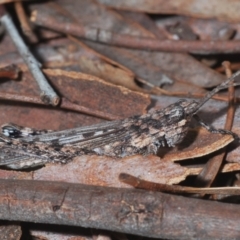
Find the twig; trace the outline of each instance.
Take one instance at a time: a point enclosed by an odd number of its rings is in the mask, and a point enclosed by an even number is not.
[[[142,38],[130,35],[124,34],[119,34],[108,31],[101,29],[93,28],[84,26],[79,23],[73,22],[62,22],[58,22],[53,16],[48,16],[44,13],[40,11],[33,11],[31,18],[31,21],[37,25],[45,27],[53,30],[59,32],[74,35],[72,36],[82,37],[86,39],[103,43],[119,46],[137,49],[144,49],[161,51],[174,52],[188,52],[201,54],[218,53],[240,53],[240,41],[236,40],[232,41],[203,41],[195,40],[197,41],[179,40],[178,41],[172,40],[161,40],[150,38]]]
[[[30,25],[29,20],[26,15],[24,10],[22,2],[15,2],[14,4],[16,12],[18,16],[19,21],[20,21],[23,34],[33,43],[36,43],[38,41],[36,36],[32,30],[31,26]]]
[[[235,239],[239,237],[240,233],[240,210],[238,205],[188,198],[155,192],[148,192],[137,189],[124,189],[100,187],[61,182],[34,181],[24,180],[6,180],[0,179],[0,219],[12,221],[22,221],[63,225],[79,226],[84,227],[102,229],[156,238],[173,239]]]
[[[151,88],[150,91],[151,94],[156,95],[176,96],[178,97],[201,98],[205,96],[205,94],[199,93],[188,93],[188,94],[185,92],[171,92],[169,91],[156,86],[151,83],[146,81],[146,80],[139,78],[137,78],[137,82],[138,81],[142,83]],[[216,95],[211,98],[213,99],[223,101],[229,101],[229,98],[226,96],[224,96],[216,94]],[[236,102],[239,102],[240,100],[239,98],[235,98]],[[240,84],[233,83],[233,86],[236,86]]]
[[[67,35],[66,37],[72,41],[73,42],[80,46],[82,48],[86,49],[91,52],[95,55],[101,59],[102,59],[108,63],[110,63],[110,64],[118,67],[122,69],[128,73],[128,74],[133,75],[135,74],[128,68],[115,61],[110,58],[106,57],[106,56],[99,53],[88,46],[81,41],[77,38],[72,36],[73,35]],[[65,44],[67,43],[62,43]],[[56,43],[56,40],[55,41]]]
[[[42,105],[43,104],[42,100],[38,97],[27,95],[23,95],[12,93],[4,92],[0,92],[0,99],[5,100],[15,101],[22,102],[37,104],[38,104]]]
[[[232,71],[238,71],[240,68],[240,63],[231,63],[231,67]],[[225,69],[223,66],[220,66],[215,69],[215,70],[222,73],[226,70]]]
[[[37,82],[39,87],[42,91],[40,96],[41,96],[42,101],[47,104],[51,104],[55,106],[59,103],[59,98],[55,92],[49,84],[46,79],[39,67],[39,64],[35,58],[31,53],[21,38],[17,30],[12,21],[11,17],[7,14],[6,14],[1,17],[1,22],[10,36],[17,49],[19,53],[22,57],[29,68],[30,71],[34,78]]]
[[[226,147],[222,149],[221,148],[220,154],[217,155],[212,158],[207,162],[202,170],[199,174],[196,179],[196,183],[197,185],[201,184],[201,187],[203,184],[205,188],[211,186],[221,168],[224,158],[225,160],[226,154]],[[229,104],[226,119],[225,125],[224,129],[229,130],[233,129],[232,128],[234,116],[234,87],[230,85],[229,87],[228,94],[229,92],[228,98]],[[228,62],[223,62],[223,67],[225,68],[226,74],[228,78],[231,77],[232,73],[230,67],[230,63]]]
[[[4,67],[0,68],[0,78],[7,78],[12,80],[16,80],[18,78],[19,72],[19,68],[15,65],[14,64]]]
[[[203,188],[192,187],[177,185],[171,185],[152,182],[140,179],[129,174],[125,173],[121,173],[119,176],[119,180],[136,188],[151,191],[158,191],[172,193],[187,193],[192,194],[190,193],[203,194],[217,194],[236,195],[240,195],[240,187],[223,187]]]
[[[231,130],[233,125],[234,115],[235,109],[234,105],[235,99],[235,93],[234,86],[232,85],[230,85],[228,89],[228,96],[229,102],[227,114],[226,118],[225,129],[227,130]],[[222,65],[225,67],[226,74],[227,78],[231,77],[232,74],[230,62],[225,61]]]

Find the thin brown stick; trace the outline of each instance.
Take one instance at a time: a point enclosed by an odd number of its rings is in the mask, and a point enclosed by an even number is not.
[[[34,11],[31,17],[31,21],[35,23],[36,25],[45,27],[61,33],[70,34],[74,36],[84,38],[90,40],[113,45],[137,49],[144,49],[161,51],[174,52],[187,52],[203,54],[216,53],[236,53],[240,52],[240,40],[228,41],[195,41],[179,40],[178,41],[172,40],[160,40],[152,38],[139,38],[135,36],[124,34],[119,34],[108,31],[101,29],[93,28],[84,26],[79,23],[72,22],[64,23],[58,22],[52,16],[48,16],[40,11]]]
[[[30,103],[44,105],[41,99],[38,97],[27,95],[22,95],[13,93],[5,92],[0,92],[0,99],[5,100],[15,101],[20,102]]]
[[[228,89],[228,97],[229,101],[227,115],[226,119],[225,128],[226,130],[230,130],[232,129],[234,117],[235,109],[234,102],[235,104],[235,93],[234,86],[230,85]],[[227,78],[231,77],[232,74],[230,62],[226,61],[222,63],[225,68]]]
[[[203,183],[205,187],[207,187],[211,186],[221,168],[223,162],[226,156],[226,146],[225,148],[221,150],[221,153],[212,158],[207,162],[202,170],[198,176],[197,175],[196,182],[198,184],[202,184]],[[234,109],[234,87],[230,85],[228,89],[228,97],[229,103],[226,120],[224,129],[229,130],[233,129],[232,128],[235,110]],[[230,63],[228,62],[223,62],[223,66],[225,67],[226,74],[228,78],[231,77],[232,73],[230,67]]]
[[[11,65],[4,67],[0,68],[0,78],[7,78],[12,80],[16,80],[18,78],[19,72],[19,68],[15,65]]]
[[[206,95],[202,93],[190,93],[186,94],[186,92],[171,92],[169,91],[155,86],[151,83],[146,81],[146,80],[139,78],[137,78],[138,81],[142,83],[151,88],[150,93],[154,95],[162,95],[179,97],[190,98],[202,98]],[[211,98],[213,99],[227,102],[229,101],[229,97],[228,96],[224,96],[216,94]],[[235,98],[235,101],[238,102],[240,101],[240,98]],[[235,84],[233,85],[239,85],[239,83]]]
[[[14,5],[18,18],[20,22],[23,34],[31,41],[29,42],[36,43],[38,40],[36,36],[32,30],[31,26],[30,25],[29,19],[26,15],[24,10],[23,5],[21,1],[17,2],[15,2]]]
[[[219,194],[236,195],[240,195],[240,187],[227,187],[207,188],[201,188],[191,187],[176,185],[172,185],[157,183],[152,182],[140,179],[129,174],[125,173],[121,173],[119,176],[120,181],[132,186],[135,188],[147,190],[152,191],[158,191],[172,193],[182,193],[180,194],[186,193],[190,194],[194,193],[195,194]]]
[[[73,35],[67,35],[66,37],[72,41],[73,42],[80,46],[82,48],[86,49],[90,52],[93,52],[93,54],[107,62],[122,69],[128,73],[132,75],[134,75],[134,73],[128,68],[115,61],[110,58],[106,57],[106,56],[99,53],[88,46],[81,41],[77,38],[72,36]]]
[[[231,63],[231,70],[234,71],[238,71],[240,68],[240,63]],[[217,71],[222,73],[225,72],[225,67],[223,66],[219,66],[219,67],[215,69]]]

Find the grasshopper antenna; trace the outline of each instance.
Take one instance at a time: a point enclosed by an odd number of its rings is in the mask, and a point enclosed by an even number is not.
[[[229,84],[229,83],[234,81],[236,77],[240,75],[240,71],[235,72],[232,76],[215,88],[211,91],[205,95],[205,96],[198,104],[195,108],[196,110],[197,111],[193,112],[193,115],[196,114],[196,113],[202,106],[203,105],[218,92],[223,89],[227,88]],[[235,86],[240,84],[234,84]]]

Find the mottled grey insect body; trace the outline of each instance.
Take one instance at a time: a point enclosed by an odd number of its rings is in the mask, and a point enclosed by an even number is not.
[[[234,75],[205,96],[202,100],[198,101],[193,100],[189,101],[185,100],[181,100],[163,109],[154,111],[143,115],[131,117],[126,119],[103,123],[90,126],[54,132],[26,128],[11,124],[6,124],[2,126],[2,131],[3,135],[0,139],[0,164],[12,168],[18,169],[32,167],[38,165],[42,165],[48,162],[53,162],[66,163],[70,161],[75,157],[85,154],[93,154],[110,156],[115,158],[119,158],[129,156],[136,154],[156,154],[159,148],[166,146],[172,147],[181,142],[188,132],[190,122],[202,105],[212,97],[217,92],[228,85],[240,72],[240,71]],[[230,131],[214,129],[206,124],[200,122],[201,125],[211,132],[226,134],[230,134],[237,138],[235,134]]]

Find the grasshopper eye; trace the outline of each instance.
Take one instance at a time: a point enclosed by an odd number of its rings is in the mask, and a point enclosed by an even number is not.
[[[22,137],[22,133],[21,130],[18,129],[14,126],[10,125],[6,125],[2,127],[2,132],[4,136],[12,138],[18,138]]]

